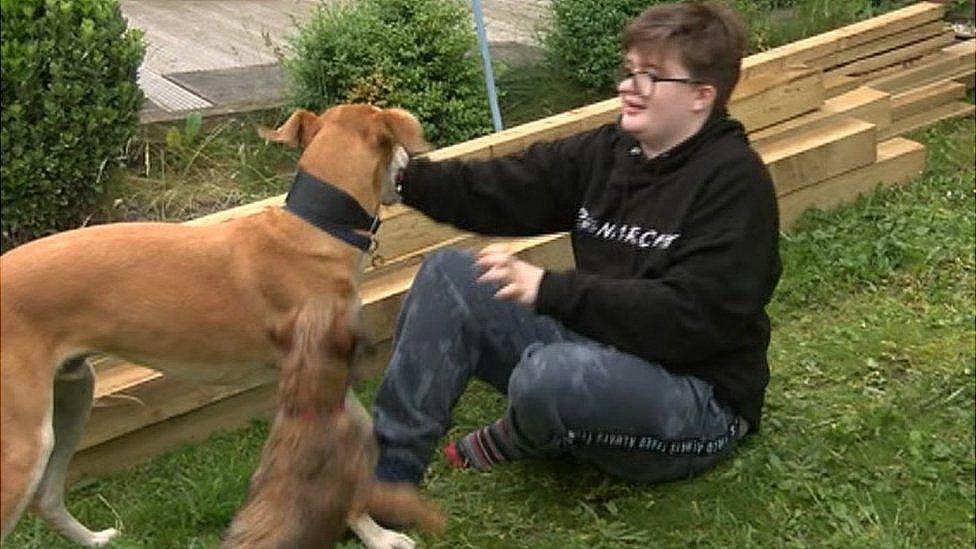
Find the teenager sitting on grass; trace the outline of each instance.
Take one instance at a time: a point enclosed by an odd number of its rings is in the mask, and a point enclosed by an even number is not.
[[[725,107],[738,80],[745,41],[744,26],[731,10],[710,2],[651,6],[627,27],[623,39],[623,73],[617,89],[622,103],[619,122],[551,143],[535,144],[522,155],[485,161],[412,161],[401,176],[402,201],[434,219],[477,233],[510,236],[570,231],[577,268],[563,272],[548,271],[516,258],[503,247],[491,246],[476,255],[455,251],[436,252],[424,263],[407,297],[397,325],[392,359],[375,401],[375,431],[382,449],[376,475],[382,480],[419,483],[439,441],[449,427],[452,408],[474,375],[509,396],[504,417],[446,446],[445,455],[454,466],[485,470],[504,461],[569,454],[622,478],[637,482],[659,482],[692,476],[725,460],[744,433],[758,431],[769,373],[766,356],[771,327],[764,310],[779,279],[778,220],[774,190],[764,163],[750,147],[741,124],[729,117]]]

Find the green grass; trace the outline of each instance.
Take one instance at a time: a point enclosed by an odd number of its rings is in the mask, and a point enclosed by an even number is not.
[[[930,149],[926,174],[908,186],[880,191],[834,212],[810,212],[782,243],[785,274],[770,310],[775,329],[770,353],[772,369],[763,433],[746,441],[731,460],[697,479],[642,488],[609,479],[587,466],[558,462],[517,463],[485,473],[451,471],[440,458],[432,465],[424,492],[451,512],[448,533],[444,539],[422,538],[431,547],[948,547],[972,547],[976,541],[974,407],[974,303],[976,299],[976,186],[974,120],[950,121],[918,136]],[[121,526],[124,533],[118,547],[213,547],[243,497],[268,427],[258,422],[253,427],[179,449],[141,467],[73,487],[68,504],[85,521],[96,527]],[[478,383],[460,400],[452,437],[495,419],[504,408],[502,398]],[[34,519],[23,520],[9,540],[9,547],[69,547]],[[370,401],[376,381],[363,387],[364,402]]]
[[[105,204],[91,215],[96,222],[147,220],[182,221],[286,192],[298,157],[298,151],[278,144],[265,142],[255,131],[258,126],[276,127],[286,116],[279,108],[200,121],[199,115],[191,115],[183,123],[142,126],[125,151],[125,169],[110,183]]]

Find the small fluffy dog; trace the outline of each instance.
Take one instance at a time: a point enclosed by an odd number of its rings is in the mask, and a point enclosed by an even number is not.
[[[356,308],[346,300],[332,297],[311,299],[272,333],[272,338],[286,354],[282,363],[278,394],[278,411],[262,454],[260,465],[252,478],[248,497],[229,528],[221,548],[331,548],[345,532],[345,524],[370,511],[376,516],[417,524],[427,531],[439,533],[444,529],[444,518],[434,506],[422,500],[412,487],[385,485],[374,480],[373,472],[376,451],[369,421],[359,417],[361,408],[352,406],[347,410],[345,400],[353,376],[350,369],[358,338],[355,326]]]

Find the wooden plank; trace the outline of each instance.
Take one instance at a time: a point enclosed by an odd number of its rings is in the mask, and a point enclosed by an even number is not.
[[[123,392],[132,387],[162,376],[157,371],[146,368],[136,367],[122,361],[109,357],[105,357],[100,360],[94,359],[88,359],[98,377],[98,382],[95,388],[94,398],[98,401],[101,397],[115,393]],[[107,400],[103,405],[109,405]]]
[[[776,141],[791,138],[800,133],[834,125],[847,116],[877,125],[880,129],[891,122],[891,95],[865,87],[861,87],[825,101],[821,108],[749,134],[750,141],[755,148],[766,148]]]
[[[953,45],[942,48],[942,52],[954,58],[956,58],[972,66],[976,60],[976,39],[967,39],[965,40],[961,40],[954,44]]]
[[[878,186],[888,186],[906,182],[920,175],[924,169],[926,157],[924,145],[902,138],[896,138],[878,143],[875,163],[825,180],[816,185],[809,186],[778,198],[781,229],[790,230],[802,213],[811,208],[829,209],[854,200],[858,196],[871,192]]]
[[[776,74],[762,75],[740,82],[731,96],[729,108],[730,114],[741,122],[750,131],[755,131],[817,108],[822,104],[824,97],[823,75],[819,69],[803,66],[794,66]]]
[[[953,81],[964,85],[967,90],[973,90],[976,86],[976,71],[972,71],[967,74],[953,78]]]
[[[84,477],[100,477],[136,465],[150,461],[155,456],[189,442],[202,441],[216,433],[246,427],[253,418],[269,417],[274,412],[276,387],[272,384],[266,384],[214,402],[203,406],[190,409],[185,413],[160,422],[144,425],[119,437],[94,446],[88,446],[81,449],[73,456],[69,468],[69,483]],[[93,427],[91,420],[85,429]]]
[[[613,98],[574,109],[570,111],[578,114],[581,118],[581,130],[584,131],[598,127],[607,124],[616,122],[620,115],[620,101],[618,96]]]
[[[973,104],[960,101],[952,101],[929,110],[915,114],[894,122],[881,132],[882,139],[887,139],[914,131],[927,128],[943,120],[967,116],[971,116],[976,108]]]
[[[860,86],[863,79],[842,74],[829,74],[824,76],[825,98],[835,97],[853,90]]]
[[[580,133],[583,123],[582,118],[573,112],[569,111],[529,122],[520,126],[519,129],[524,136],[522,147],[517,153],[535,143],[552,141]],[[492,157],[503,156],[511,152],[500,153],[493,145],[492,150]]]
[[[968,40],[940,50],[939,54],[927,57],[924,61],[902,70],[898,70],[890,74],[866,81],[866,85],[884,91],[895,94],[943,79],[954,79],[973,72],[976,61],[976,41]]]
[[[383,258],[381,262],[381,267],[377,269],[366,269],[363,280],[371,280],[379,277],[391,271],[419,264],[431,253],[439,249],[447,247],[472,251],[476,251],[492,243],[506,241],[502,238],[485,236],[472,233],[462,233],[455,237],[439,241],[424,248],[418,249],[406,254],[389,259]]]
[[[487,159],[491,157],[491,149],[492,136],[484,136],[432,151],[423,156],[433,161],[439,161],[448,159],[469,160],[474,160]]]
[[[929,110],[939,105],[964,98],[966,93],[966,86],[951,80],[941,80],[892,96],[892,119],[899,120],[915,114]]]
[[[461,236],[464,232],[449,225],[437,222],[406,206],[398,205],[390,207],[386,210],[388,217],[384,218],[377,233],[377,246],[373,256],[381,270],[387,268],[384,264],[392,262],[397,258],[438,243]],[[372,271],[375,267],[368,267],[366,271]]]
[[[96,446],[141,428],[182,414],[189,410],[205,406],[213,402],[226,399],[268,382],[268,379],[254,378],[236,385],[215,385],[203,382],[178,379],[153,372],[156,374],[135,385],[107,393],[100,385],[104,377],[96,377],[96,387],[100,397],[96,400],[78,448],[83,449]],[[139,370],[144,370],[138,366],[123,364]]]
[[[495,158],[522,152],[531,145],[535,143],[551,141],[580,133],[583,129],[586,116],[572,110],[559,114],[529,122],[492,135],[490,142],[490,157]],[[586,126],[591,127],[593,123],[587,122]],[[598,113],[596,118],[603,118]]]
[[[833,125],[805,132],[790,139],[775,142],[757,150],[767,166],[779,196],[813,184],[828,178],[875,162],[877,128],[873,125],[856,119],[846,118]]]
[[[934,52],[955,42],[955,32],[951,29],[944,29],[941,33],[929,38],[882,53],[869,57],[851,62],[831,69],[828,73],[835,72],[850,75],[864,74],[882,68],[904,62],[911,59],[919,58],[926,54]]]
[[[943,48],[942,53],[958,58],[963,66],[963,68],[959,74],[952,77],[950,79],[965,85],[968,90],[972,90],[976,85],[976,39],[968,39],[949,47]]]
[[[937,35],[945,29],[945,22],[938,20],[934,20],[918,26],[912,27],[900,32],[858,45],[839,50],[829,55],[808,62],[809,65],[818,67],[826,70],[855,61],[909,45]]]
[[[898,10],[894,10],[872,18],[854,23],[838,29],[843,36],[842,43],[842,49],[849,48],[918,26],[927,22],[935,20],[940,20],[944,17],[945,9],[941,3],[933,2],[919,2]]]
[[[533,140],[525,125],[519,125],[494,134],[489,142],[489,158],[496,158],[519,153],[525,150]]]
[[[280,207],[284,205],[286,194],[281,194],[272,197],[207,215],[184,222],[186,225],[197,226],[203,226],[215,224],[259,213],[270,207]]]
[[[96,378],[96,393],[100,396],[79,446],[80,450],[98,446],[153,425],[207,406],[214,402],[223,401],[251,391],[267,383],[268,379],[253,377],[234,385],[217,386],[202,382],[184,380],[148,370],[153,374],[140,383],[130,384],[113,392],[105,391],[105,379]],[[365,330],[375,341],[384,341],[392,336],[394,323],[408,289],[419,266],[418,262],[401,269],[380,274],[362,284],[361,294],[363,302],[362,317]],[[503,240],[515,254],[541,266],[562,269],[572,267],[572,255],[568,234],[557,234],[538,237]],[[119,372],[133,371],[137,373],[135,379],[146,369],[138,366],[122,364],[117,366]]]
[[[748,78],[760,74],[778,72],[793,64],[811,61],[875,40],[933,21],[943,19],[944,7],[940,4],[928,2],[921,2],[876,17],[749,56],[743,60],[742,71],[742,78]]]
[[[822,110],[829,113],[842,114],[873,124],[880,129],[891,123],[892,115],[892,99],[890,94],[867,87],[860,87],[845,94],[825,100]]]

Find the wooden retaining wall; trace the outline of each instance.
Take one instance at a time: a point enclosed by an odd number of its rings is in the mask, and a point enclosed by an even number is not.
[[[806,209],[835,207],[877,187],[907,182],[921,173],[925,163],[925,147],[902,136],[948,118],[973,115],[974,105],[965,101],[966,90],[973,89],[976,40],[957,40],[941,21],[945,11],[940,4],[924,2],[748,57],[743,62],[743,78],[730,101],[730,112],[744,123],[755,146],[772,173],[777,192],[783,229],[787,231]],[[139,366],[104,358],[96,360],[96,404],[71,468],[72,477],[100,475],[146,460],[184,442],[202,439],[217,431],[245,426],[252,418],[265,416],[273,409],[274,387],[258,380],[231,386],[215,386],[178,380]],[[368,268],[361,288],[364,320],[371,335],[383,343],[376,359],[380,370],[387,359],[393,324],[405,294],[424,255],[443,246],[477,248],[490,241],[432,221],[404,206],[384,208],[376,266]],[[491,158],[519,152],[533,143],[571,135],[616,120],[619,100],[614,98],[431,152],[430,158]],[[549,268],[569,268],[572,261],[566,234],[507,240],[520,256]],[[282,205],[283,195],[190,221],[195,225],[212,224]]]

